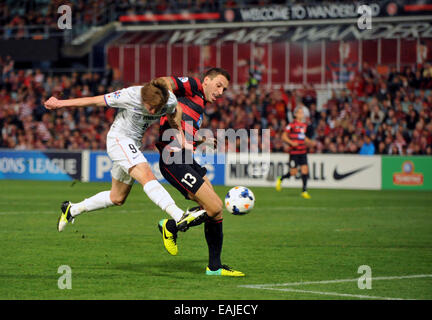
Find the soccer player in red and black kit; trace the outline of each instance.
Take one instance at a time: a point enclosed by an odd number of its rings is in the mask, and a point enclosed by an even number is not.
[[[276,184],[276,190],[280,192],[282,181],[285,179],[296,175],[298,166],[300,166],[301,176],[303,186],[301,196],[306,199],[310,199],[311,197],[307,191],[308,168],[307,155],[307,145],[312,145],[315,143],[306,136],[307,125],[304,121],[304,112],[302,107],[297,107],[294,111],[294,115],[295,119],[292,123],[288,124],[282,136],[282,140],[290,145],[290,152],[289,165],[290,169],[288,173],[278,178]]]
[[[185,231],[191,226],[204,222],[204,230],[209,252],[209,263],[206,269],[206,275],[235,276],[245,276],[242,272],[234,270],[221,263],[221,254],[223,241],[222,220],[223,203],[214,190],[206,174],[208,170],[193,160],[193,151],[203,140],[197,142],[196,131],[200,128],[206,102],[213,103],[227,88],[231,77],[226,70],[219,68],[211,68],[204,75],[202,80],[192,77],[163,77],[169,88],[177,96],[178,106],[182,108],[181,123],[186,141],[186,146],[192,146],[180,149],[182,144],[177,144],[177,151],[175,151],[175,141],[168,139],[163,135],[170,137],[175,136],[167,132],[171,127],[165,116],[161,118],[159,140],[156,146],[160,153],[160,171],[166,180],[184,195],[186,199],[195,201],[200,205],[194,211],[188,211],[189,215],[177,223],[172,219],[162,219],[158,225],[161,232],[165,247],[170,254],[176,255],[178,251],[176,239],[178,231]],[[166,161],[165,156],[174,156],[170,160],[175,158],[174,152],[181,153],[181,161]],[[192,214],[205,210],[204,214],[196,217]],[[204,142],[215,144],[215,140],[208,139]]]

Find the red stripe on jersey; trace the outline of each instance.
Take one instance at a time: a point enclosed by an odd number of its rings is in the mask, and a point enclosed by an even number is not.
[[[196,121],[198,121],[201,115],[185,104],[180,102],[179,103],[179,104],[181,107],[183,111],[183,113],[185,113],[191,117]]]
[[[185,96],[188,96],[189,97],[193,95],[193,93],[191,89],[191,85],[189,81],[190,80],[181,83],[183,83],[183,86],[185,90]]]
[[[160,118],[160,126],[164,125],[164,124],[167,120],[167,118],[168,117],[164,116]]]
[[[204,92],[203,89],[201,81],[197,78],[193,78],[195,79],[198,86],[198,90],[203,93]]]
[[[307,153],[305,149],[304,151],[291,150],[288,152],[292,155],[306,154]]]

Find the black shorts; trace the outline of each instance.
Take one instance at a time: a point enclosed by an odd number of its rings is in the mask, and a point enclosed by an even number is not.
[[[203,178],[207,173],[207,169],[198,164],[194,159],[192,164],[185,163],[185,152],[186,151],[182,150],[182,163],[178,164],[175,163],[171,164],[165,164],[162,159],[162,154],[160,157],[159,163],[160,171],[164,178],[173,186],[183,194],[186,199],[190,199],[188,195],[190,191],[190,193],[195,194],[204,182],[205,182]]]
[[[307,158],[307,154],[290,154],[289,160],[289,164],[290,168],[296,168],[299,166],[308,164]]]

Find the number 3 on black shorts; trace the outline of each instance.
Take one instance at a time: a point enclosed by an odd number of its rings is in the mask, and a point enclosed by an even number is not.
[[[182,179],[181,178],[181,182],[185,184],[191,188],[193,188],[193,186],[196,182],[197,181],[196,177],[189,173],[186,173]]]

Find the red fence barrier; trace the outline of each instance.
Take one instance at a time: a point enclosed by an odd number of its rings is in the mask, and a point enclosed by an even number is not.
[[[199,73],[211,66],[223,67],[231,73],[233,85],[244,85],[249,78],[249,70],[254,70],[260,74],[262,78],[261,83],[270,86],[288,84],[320,84],[336,82],[346,82],[360,70],[364,62],[377,67],[384,72],[395,66],[399,71],[407,66],[432,60],[432,39],[405,39],[397,38],[395,39],[384,39],[337,41],[322,40],[315,42],[276,42],[259,44],[255,43],[219,42],[213,42],[203,45],[176,43],[139,44],[141,43],[129,44],[113,43],[107,47],[108,62],[112,68],[117,68],[121,73],[126,84],[141,83],[158,76],[175,75],[184,75]]]

